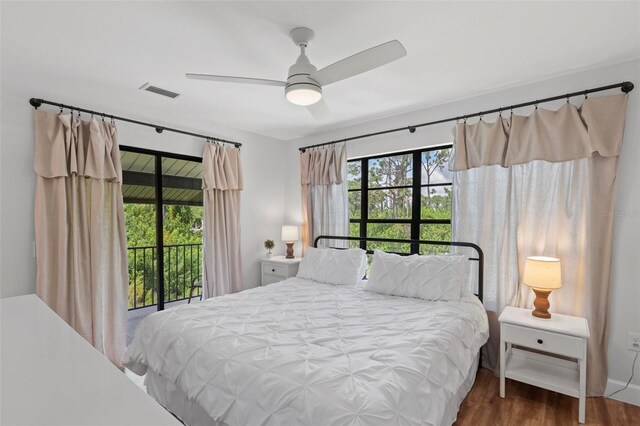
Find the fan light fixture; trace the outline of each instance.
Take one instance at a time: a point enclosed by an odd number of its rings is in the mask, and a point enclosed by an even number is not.
[[[294,86],[288,86],[284,92],[287,100],[293,104],[306,106],[315,104],[317,102],[322,98],[322,89],[314,84],[303,83],[299,83]]]
[[[285,95],[287,100],[292,103],[297,105],[306,106],[311,105],[321,100],[322,96],[322,89],[315,85],[307,83],[298,83],[296,84],[285,88]]]

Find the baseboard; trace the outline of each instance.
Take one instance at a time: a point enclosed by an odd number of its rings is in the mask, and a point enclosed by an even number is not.
[[[613,395],[612,398],[613,399],[638,406],[640,406],[640,386],[633,384],[629,384],[629,386],[624,390]],[[625,386],[626,382],[617,381],[619,380],[608,379],[606,388],[605,395],[609,395]]]

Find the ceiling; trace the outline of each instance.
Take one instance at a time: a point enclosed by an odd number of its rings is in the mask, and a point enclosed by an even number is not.
[[[25,2],[2,2],[2,71],[49,83],[53,93],[57,81],[72,81],[79,92],[93,97],[93,105],[103,101],[113,112],[134,117],[148,116],[174,124],[198,122],[201,131],[215,134],[217,124],[287,140],[340,127],[572,72],[640,57],[640,4],[636,2],[349,2]],[[287,34],[295,26],[307,26],[317,32],[306,53],[318,69],[351,54],[395,38],[401,41],[409,52],[405,58],[384,67],[324,88],[324,96],[332,112],[330,119],[317,123],[304,108],[286,102],[282,88],[186,80],[184,72],[212,73],[282,80],[299,53]],[[182,94],[173,100],[137,90],[146,82]],[[64,91],[54,100],[65,100]]]

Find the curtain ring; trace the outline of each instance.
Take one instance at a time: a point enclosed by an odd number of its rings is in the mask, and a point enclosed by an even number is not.
[[[588,99],[588,92],[589,91],[585,90],[584,95],[585,99]]]
[[[60,109],[60,114],[64,113],[63,112],[63,109],[62,104],[59,105]]]
[[[102,122],[104,122],[105,116],[106,115],[102,114]]]
[[[538,101],[535,101],[534,106],[535,106],[535,110],[539,109],[538,108]]]
[[[513,108],[510,108],[510,115],[512,118],[513,114]]]
[[[459,117],[456,117],[456,125],[459,124]]]
[[[467,118],[468,117],[464,116],[464,124],[468,123],[467,122]]]
[[[566,97],[566,102],[569,103],[570,103],[570,97],[568,93]]]
[[[502,108],[499,108],[499,117],[502,117]]]

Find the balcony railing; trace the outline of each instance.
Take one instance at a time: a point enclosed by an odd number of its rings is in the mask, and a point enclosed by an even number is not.
[[[164,245],[164,303],[187,299],[192,283],[201,278],[202,262],[202,244],[198,243],[188,244]],[[158,298],[157,251],[157,246],[128,247],[129,271],[129,283],[128,306],[130,310],[157,305]],[[193,297],[199,296],[201,289],[195,287]]]

